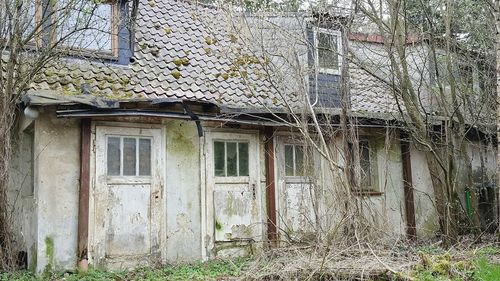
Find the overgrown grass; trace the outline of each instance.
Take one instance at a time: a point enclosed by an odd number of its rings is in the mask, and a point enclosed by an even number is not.
[[[0,281],[11,281],[9,280],[22,281],[61,280],[70,281],[82,280],[87,281],[122,280],[215,280],[222,277],[236,277],[240,276],[250,260],[246,259],[236,259],[234,260],[216,260],[183,265],[170,265],[158,268],[141,268],[131,271],[104,271],[91,269],[87,272],[65,273],[46,273],[40,276],[36,276],[30,272],[4,273],[0,273]]]
[[[500,280],[500,265],[498,264],[493,264],[488,261],[486,257],[480,257],[476,262],[475,279],[483,281],[487,281]]]
[[[227,277],[242,277],[252,260],[242,258],[233,260],[215,260],[182,265],[169,265],[157,268],[146,267],[130,271],[104,271],[91,269],[86,272],[64,273],[47,273],[37,276],[30,272],[0,273],[0,281],[43,281],[48,280],[63,281],[71,281],[82,280],[86,281],[125,280],[215,280]],[[420,264],[411,271],[394,277],[399,280],[432,281],[457,281],[461,280],[480,281],[500,281],[500,264],[494,263],[500,259],[500,247],[489,247],[474,251],[462,252],[458,254],[451,254],[442,249],[435,247],[427,247],[419,248]],[[281,277],[278,271],[276,277]],[[247,272],[245,276],[251,278]]]
[[[472,253],[464,259],[457,259],[448,253],[434,250],[428,251],[422,251],[418,253],[422,260],[421,265],[417,266],[409,275],[413,280],[424,281],[457,281],[461,280],[480,281],[500,281],[500,264],[491,262],[491,255],[500,255],[500,248],[496,247],[487,247]]]

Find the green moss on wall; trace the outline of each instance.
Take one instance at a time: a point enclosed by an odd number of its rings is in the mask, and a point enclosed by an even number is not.
[[[30,249],[31,251],[31,258],[29,268],[30,271],[34,272],[36,270],[37,264],[37,250],[35,245],[32,245]]]
[[[222,224],[218,221],[216,219],[215,224],[215,229],[218,231],[222,230]]]
[[[52,237],[48,236],[46,236],[44,241],[45,243],[45,253],[48,261],[46,266],[44,270],[49,271],[53,269],[54,265],[54,241]]]
[[[193,123],[190,124],[186,122],[178,121],[172,121],[167,124],[168,152],[173,154],[189,156],[197,157],[199,153],[198,145],[193,141],[198,140],[196,129]]]

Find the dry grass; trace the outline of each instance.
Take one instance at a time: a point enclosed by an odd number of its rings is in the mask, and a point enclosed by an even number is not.
[[[291,247],[274,249],[261,256],[250,265],[245,274],[245,278],[257,280],[306,280],[310,279],[317,280],[346,280],[387,279],[402,272],[408,271],[419,263],[419,257],[410,249],[399,248],[397,249],[391,249],[379,247],[373,248],[367,245],[361,246],[357,245],[342,249],[338,248],[334,248],[328,249],[315,246],[305,247]]]
[[[435,267],[439,267],[442,257],[450,257],[450,265],[460,267],[466,264],[473,264],[477,257],[487,255],[490,262],[500,257],[500,249],[494,235],[484,236],[481,244],[469,236],[463,237],[455,247],[446,250],[440,247],[441,241],[420,243],[397,242],[389,246],[381,244],[377,245],[364,243],[350,245],[339,245],[327,248],[316,245],[297,247],[276,248],[268,251],[254,260],[244,272],[244,279],[253,280],[422,280],[418,278],[419,270],[427,271],[432,275]],[[465,273],[463,268],[452,268],[446,274],[453,276],[469,273],[468,268]],[[425,265],[426,258],[436,262],[430,265]],[[434,280],[457,280],[453,278],[445,279],[438,278]]]

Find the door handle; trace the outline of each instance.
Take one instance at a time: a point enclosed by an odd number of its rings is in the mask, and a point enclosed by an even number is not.
[[[256,197],[256,185],[254,184],[252,184],[252,190],[253,198],[255,201]]]

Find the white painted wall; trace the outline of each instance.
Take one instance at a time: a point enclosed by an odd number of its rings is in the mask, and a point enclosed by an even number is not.
[[[38,254],[36,270],[40,272],[49,264],[51,259],[47,251],[47,242],[53,241],[54,248],[53,263],[55,269],[74,269],[76,265],[77,245],[78,199],[80,164],[80,128],[78,120],[70,119],[56,119],[52,111],[42,114],[36,121],[35,153],[38,157],[35,162],[36,179],[35,194],[39,208],[37,214],[39,227],[37,235]],[[166,198],[167,210],[166,219],[166,256],[168,262],[192,261],[201,258],[201,230],[199,140],[194,122],[166,120],[167,153],[166,178]]]
[[[166,170],[166,196],[167,212],[166,214],[167,244],[166,254],[168,262],[190,261],[198,259],[201,259],[201,207],[200,202],[201,198],[200,179],[200,141],[195,123],[190,121],[165,120],[166,130],[167,161]]]
[[[363,205],[365,216],[368,220],[373,222],[374,227],[381,233],[386,233],[387,235],[381,238],[390,241],[402,238],[405,234],[406,228],[405,215],[404,190],[402,170],[403,170],[402,164],[400,144],[399,140],[396,135],[392,134],[387,140],[385,138],[383,129],[382,131],[372,131],[373,135],[378,136],[372,141],[375,145],[375,152],[377,169],[378,177],[377,175],[379,190],[382,195],[370,195],[357,198]]]
[[[404,190],[402,170],[401,150],[399,140],[396,135],[392,134],[386,142],[384,134],[384,130],[370,130],[359,134],[364,136],[378,136],[370,139],[374,145],[377,170],[377,175],[376,177],[381,194],[374,194],[354,197],[367,220],[373,223],[374,228],[374,235],[384,234],[382,238],[390,241],[398,239],[405,235],[406,228],[404,198]],[[341,209],[339,197],[344,195],[338,193],[338,189],[343,189],[342,185],[344,176],[340,169],[331,170],[326,160],[321,158],[320,193],[319,199],[320,205],[319,218],[324,231],[334,231],[340,227],[342,223]],[[345,166],[344,155],[340,138],[336,138],[330,145],[334,160],[341,166]]]
[[[41,272],[51,261],[55,269],[72,269],[76,267],[79,175],[80,171],[80,130],[79,121],[74,119],[57,119],[53,111],[45,110],[35,122],[34,169],[34,205],[25,204],[34,215],[34,219],[30,219],[28,210],[24,219],[25,225],[23,233],[32,233],[35,239],[26,245],[36,251],[36,270]],[[166,129],[166,169],[165,202],[167,209],[165,220],[166,224],[166,257],[168,262],[194,261],[203,258],[201,241],[202,231],[201,204],[203,196],[201,186],[200,139],[194,122],[166,119],[162,121]],[[380,230],[385,232],[388,239],[398,239],[405,235],[404,194],[400,145],[397,136],[393,135],[389,140],[387,148],[383,140],[377,147],[376,159],[379,175],[378,179],[382,195],[363,197],[364,206],[374,211],[373,219]],[[432,237],[438,228],[436,212],[433,206],[431,181],[424,155],[412,147],[411,155],[417,226],[417,235],[421,238]],[[326,211],[337,206],[333,196],[328,196],[328,184],[338,181],[337,175],[331,175],[323,162],[322,174],[324,191],[321,217],[325,220],[324,226],[332,226],[335,222],[334,216],[328,216]],[[496,168],[496,160],[494,151],[490,149],[485,163],[493,176]],[[263,137],[260,137],[260,152],[262,186],[265,187]],[[477,167],[479,162],[475,148],[471,146],[473,167]],[[20,161],[19,169],[29,169]],[[342,164],[340,152],[336,156]],[[49,254],[51,247],[53,243],[53,255]],[[265,197],[262,204],[265,208]]]
[[[50,263],[56,270],[74,269],[76,264],[78,211],[78,197],[80,170],[80,128],[78,120],[72,119],[56,119],[54,111],[45,111],[40,114],[39,118],[35,121],[35,143],[34,150],[36,155],[34,164],[35,174],[35,195],[37,207],[37,220],[38,224],[37,239],[37,248],[38,252],[36,270],[38,272],[43,271]]]
[[[412,170],[412,175],[414,195],[416,224],[417,237],[421,239],[429,238],[435,236],[435,232],[439,229],[439,225],[438,218],[434,203],[431,176],[427,164],[425,155],[423,152],[419,151],[413,146],[411,146],[410,150]]]
[[[382,138],[377,141],[376,157],[378,172],[379,188],[384,195],[368,197],[368,202],[372,203],[376,213],[377,222],[382,231],[388,230],[392,235],[386,238],[393,239],[397,239],[405,235],[406,230],[404,196],[403,173],[400,142],[397,136],[392,135],[387,141]]]
[[[12,211],[14,224],[13,224],[16,243],[20,250],[27,252],[28,268],[36,263],[36,220],[35,216],[36,208],[34,197],[33,180],[33,161],[34,155],[32,150],[34,134],[33,130],[33,126],[29,126],[33,120],[28,120],[21,115],[19,122],[18,130],[13,143],[13,153],[11,161],[8,195],[9,209]]]

